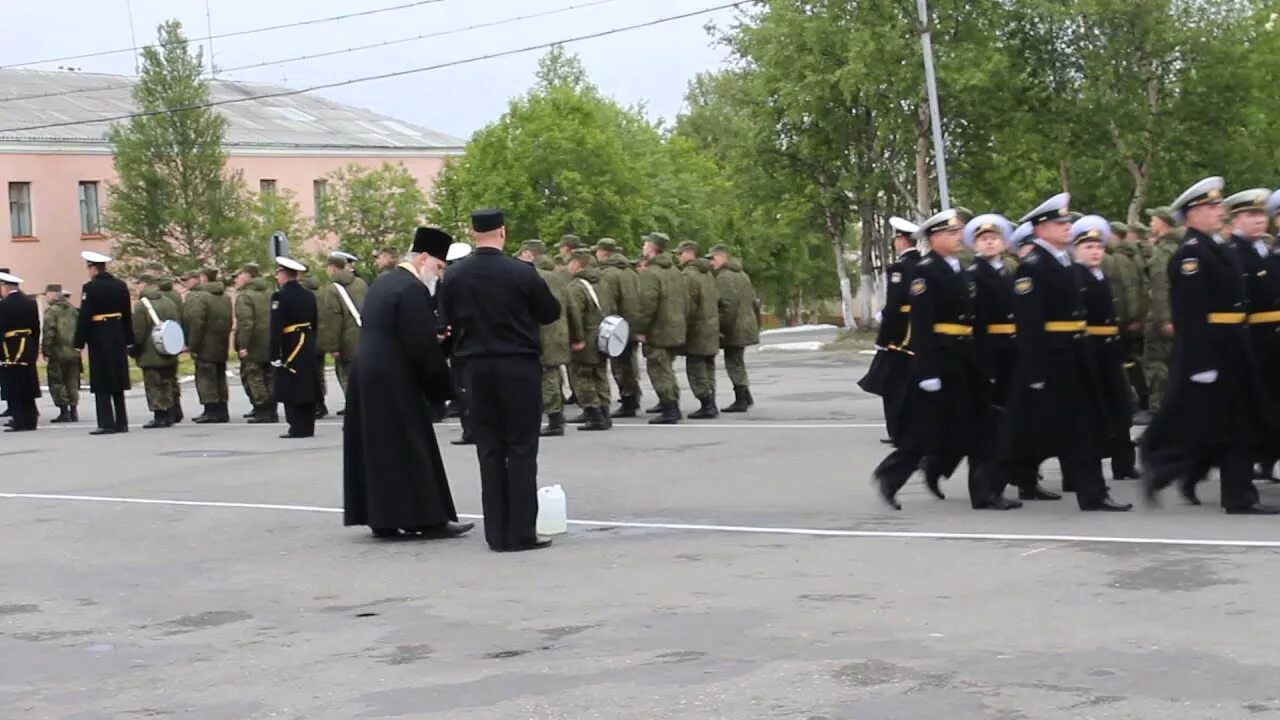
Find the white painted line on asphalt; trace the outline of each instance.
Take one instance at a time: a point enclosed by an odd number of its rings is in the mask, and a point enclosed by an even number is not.
[[[679,430],[691,428],[702,429],[764,429],[777,430],[800,429],[874,429],[885,428],[885,423],[808,423],[804,422],[786,423],[767,422],[747,423],[687,422],[675,425],[650,425],[646,423],[630,423],[614,422],[614,429],[674,429]],[[171,429],[179,430],[193,428],[209,429],[234,427],[249,428],[261,428],[265,432],[274,429],[278,432],[287,425],[283,422],[274,424],[260,425],[252,425],[243,422],[209,426],[183,423]],[[81,423],[77,424],[42,425],[37,432],[47,430],[58,431],[81,430],[87,433],[95,427],[91,424]],[[315,427],[342,427],[342,421],[318,421]],[[458,422],[437,423],[434,427],[460,427]],[[131,430],[142,429],[142,424],[129,425]]]
[[[770,527],[652,522],[569,520],[568,525],[629,529],[679,530],[684,531],[822,537],[1030,542],[1181,546],[1280,549],[1280,540],[1246,540],[1073,535],[932,532],[928,531],[869,531],[830,529]],[[149,505],[274,510],[325,513],[341,513],[343,509],[315,506],[160,499],[79,495],[0,492],[0,499],[47,500]],[[459,514],[460,518],[483,520],[483,515]]]

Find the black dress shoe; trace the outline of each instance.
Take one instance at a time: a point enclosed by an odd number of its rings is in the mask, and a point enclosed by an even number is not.
[[[878,441],[882,444],[889,445],[891,445],[895,442],[890,438],[883,438]]]
[[[1029,489],[1019,489],[1019,499],[1025,501],[1054,501],[1059,500],[1063,497],[1059,494],[1049,491],[1037,483],[1035,486]]]
[[[313,437],[313,434],[299,434],[285,433],[279,436],[282,439],[303,439]]]
[[[1002,496],[998,496],[984,503],[974,504],[972,509],[987,510],[993,510],[1004,511],[1018,509],[1022,507],[1023,503],[1017,500],[1008,499]]]
[[[91,435],[106,435],[115,434],[116,430],[113,428],[98,428],[88,433]]]
[[[895,495],[890,486],[890,481],[886,478],[873,476],[873,482],[881,499],[894,510],[901,510],[901,505],[895,500]]]
[[[1177,483],[1178,492],[1185,502],[1190,505],[1198,506],[1202,504],[1198,497],[1197,490],[1197,486],[1195,482],[1185,480]]]
[[[1096,511],[1107,512],[1126,512],[1131,510],[1133,506],[1127,503],[1119,503],[1109,496],[1107,496],[1100,500],[1080,507],[1081,511],[1092,512]]]
[[[1141,475],[1135,470],[1130,470],[1123,473],[1113,475],[1113,481],[1141,480]]]
[[[416,528],[409,531],[421,534],[424,537],[430,539],[447,539],[461,536],[468,532],[474,528],[474,523],[469,523],[448,522],[443,525],[423,528]]]
[[[375,538],[382,539],[388,539],[395,538],[400,536],[400,531],[395,528],[371,528],[372,533]]]
[[[35,431],[37,427],[33,426],[10,426],[5,428],[4,432],[22,432]]]
[[[520,552],[532,550],[538,550],[550,547],[552,543],[552,539],[538,539],[532,543],[508,548],[490,548],[497,552]]]
[[[935,497],[940,500],[945,500],[945,496],[940,487],[941,477],[935,473],[926,471],[924,480],[927,490]]]
[[[1280,514],[1280,507],[1258,503],[1245,507],[1228,509],[1224,512],[1234,515],[1273,515]]]

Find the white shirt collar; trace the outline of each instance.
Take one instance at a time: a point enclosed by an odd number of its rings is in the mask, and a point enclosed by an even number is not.
[[[998,270],[1003,269],[1004,265],[1003,260],[998,256],[994,256],[994,257],[987,259],[987,263],[994,269]]]
[[[1104,280],[1104,274],[1101,267],[1093,267],[1089,269],[1092,275],[1099,281]]]
[[[957,258],[953,257],[945,257],[944,259],[954,272],[959,272],[961,268],[960,262]]]
[[[1054,247],[1045,241],[1037,237],[1033,242],[1050,253],[1064,266],[1069,266],[1072,262],[1070,255],[1066,250],[1060,250]]]
[[[1257,239],[1252,243],[1255,250],[1260,256],[1265,257],[1269,254],[1269,248],[1264,240],[1260,239]]]

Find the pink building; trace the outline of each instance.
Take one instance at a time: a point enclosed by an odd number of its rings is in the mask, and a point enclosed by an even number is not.
[[[99,123],[25,130],[33,126],[120,116],[133,110],[131,91],[135,78],[127,76],[9,69],[0,71],[0,190],[6,193],[8,212],[0,215],[0,264],[23,278],[27,292],[38,292],[49,282],[76,289],[85,281],[81,250],[109,251],[110,242],[101,229],[102,208],[107,198],[107,184],[115,179],[110,145],[103,140],[109,124]],[[231,170],[241,170],[247,186],[269,192],[291,190],[305,215],[314,216],[317,202],[326,189],[325,175],[349,164],[376,166],[385,162],[402,163],[428,191],[447,158],[462,154],[463,140],[313,95],[301,95],[228,104],[218,108],[229,120],[225,143]],[[209,82],[214,101],[280,92],[284,88],[219,80]]]

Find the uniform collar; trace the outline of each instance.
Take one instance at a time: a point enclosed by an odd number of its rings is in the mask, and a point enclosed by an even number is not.
[[[1066,267],[1070,265],[1072,261],[1069,253],[1065,250],[1058,250],[1045,241],[1037,237],[1032,241],[1038,246],[1047,252],[1063,266]]]
[[[942,260],[950,267],[953,272],[959,272],[961,269],[961,265],[958,259],[954,257],[943,257]]]
[[[1104,274],[1100,266],[1088,268],[1093,277],[1100,281],[1104,280]]]

